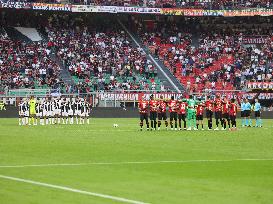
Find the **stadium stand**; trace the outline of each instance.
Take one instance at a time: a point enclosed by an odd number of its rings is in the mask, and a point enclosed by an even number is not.
[[[236,22],[232,24],[225,21],[219,21],[208,19],[203,19],[197,22],[192,22],[192,18],[188,21],[184,19],[184,22],[174,22],[170,17],[170,21],[161,21],[147,22],[136,19],[131,20],[136,24],[132,29],[136,28],[144,44],[158,57],[163,61],[165,66],[169,68],[173,73],[190,92],[199,92],[217,90],[226,90],[243,89],[248,82],[253,81],[268,81],[272,80],[272,55],[273,51],[272,32],[272,23],[268,20],[262,24],[249,22],[245,25]],[[258,45],[254,43],[250,46],[244,41],[249,36],[254,37],[257,36],[262,36],[263,42]]]

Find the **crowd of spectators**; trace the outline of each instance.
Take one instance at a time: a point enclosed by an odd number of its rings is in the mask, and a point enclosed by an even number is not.
[[[59,78],[59,74],[60,68],[55,62],[50,59],[50,50],[45,42],[29,43],[24,42],[20,41],[11,40],[4,31],[3,28],[0,37],[0,81],[1,87],[5,89],[5,93],[8,89],[31,88],[55,88],[62,84],[62,82]]]
[[[69,70],[76,83],[86,87],[87,91],[108,90],[159,90],[161,85],[157,77],[157,70],[150,60],[147,59],[144,51],[140,48],[134,47],[125,33],[125,32],[112,22],[113,25],[89,27],[81,23],[83,19],[77,19],[77,22],[73,21],[69,21],[65,16],[61,21],[59,16],[58,19],[52,17],[49,21],[49,25],[46,29],[49,37],[49,45],[55,47],[57,56]]]
[[[237,89],[243,89],[249,81],[268,81],[272,80],[273,41],[272,28],[272,23],[266,19],[266,22],[253,24],[253,23],[244,25],[239,22],[232,24],[230,22],[220,21],[221,25],[209,19],[203,19],[197,22],[179,22],[160,20],[153,22],[151,27],[151,22],[148,23],[135,18],[132,19],[135,25],[134,27],[141,37],[143,44],[151,49],[149,50],[154,53],[157,58],[158,56],[188,90],[193,92],[204,91],[209,91],[217,89],[224,89],[228,90]],[[258,45],[246,45],[244,39],[246,37],[256,37],[261,36],[265,41]],[[188,26],[194,24],[195,28]]]

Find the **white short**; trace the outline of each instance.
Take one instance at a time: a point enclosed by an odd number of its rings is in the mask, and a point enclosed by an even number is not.
[[[69,116],[68,115],[68,112],[62,112],[62,116],[65,117]]]
[[[42,115],[42,112],[37,112],[36,115],[36,117],[42,117],[43,113]]]
[[[68,113],[69,116],[73,116],[73,110],[69,110]]]
[[[55,109],[54,112],[55,115],[61,115],[61,110],[59,109]]]
[[[54,112],[52,111],[48,111],[48,116],[52,116],[50,117],[54,116]]]
[[[24,114],[25,117],[29,117],[29,111],[25,111]]]
[[[89,112],[83,112],[81,115],[81,117],[89,117]]]
[[[44,118],[45,117],[49,116],[47,111],[44,110],[43,113]]]
[[[81,110],[75,110],[75,111],[74,115],[79,116],[81,116]]]
[[[23,111],[19,111],[19,116],[23,117],[24,116],[24,112]]]

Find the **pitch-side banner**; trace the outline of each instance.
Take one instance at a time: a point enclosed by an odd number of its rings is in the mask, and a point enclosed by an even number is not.
[[[255,15],[262,16],[269,16],[273,15],[273,9],[269,9],[259,8],[252,9],[232,10],[215,10],[195,9],[191,9],[173,8],[162,8],[161,10],[161,14],[164,15],[174,15],[193,16],[224,16],[228,17],[237,16],[257,16]]]
[[[97,8],[93,6],[85,5],[72,5],[71,10],[73,12],[98,12]]]
[[[140,100],[144,97],[147,101],[149,99],[152,94],[148,93],[100,93],[99,95],[99,99],[102,100],[106,100],[115,101],[113,100],[122,101],[128,101],[132,102],[136,101],[136,102]],[[153,94],[155,98],[160,98],[162,95],[164,99],[170,99],[172,95],[173,96],[177,99],[182,96],[183,96],[183,94],[171,93],[155,93]]]
[[[137,102],[143,98],[143,96],[145,100],[148,100],[152,94],[150,93],[99,93],[98,97],[99,97],[100,100],[113,101],[120,101],[133,102]],[[256,93],[224,93],[227,98],[230,99],[235,98],[240,98],[240,99],[244,98],[253,99],[256,95]],[[167,93],[155,93],[153,94],[156,99],[159,99],[162,95],[164,99],[170,99],[173,95],[176,100],[184,96],[183,94],[175,93],[169,93],[165,92]],[[261,93],[258,97],[259,99],[264,100],[272,100],[273,98],[273,93]],[[202,95],[203,94],[199,95],[202,96]]]
[[[247,88],[250,89],[273,89],[273,82],[250,82],[247,84]]]
[[[5,8],[20,9],[30,9],[32,5],[31,3],[19,2],[2,2],[1,0],[0,5],[1,8]]]
[[[128,7],[110,6],[97,6],[79,5],[72,5],[72,12],[90,12],[109,13],[130,13],[149,14],[159,14],[161,13],[161,9],[160,8],[156,8],[138,7]]]
[[[268,36],[251,36],[249,37],[243,37],[243,43],[246,44],[265,44],[267,42]]]
[[[71,5],[69,4],[54,4],[38,3],[33,3],[32,5],[32,9],[37,10],[42,10],[57,11],[71,11]]]

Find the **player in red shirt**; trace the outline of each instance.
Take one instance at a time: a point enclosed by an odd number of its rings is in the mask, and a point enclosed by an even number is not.
[[[231,122],[232,129],[230,130],[236,130],[237,125],[236,122],[236,117],[238,109],[238,107],[236,103],[235,104],[235,99],[231,99],[230,107],[229,112],[229,114]]]
[[[214,104],[213,100],[210,99],[210,95],[209,97],[208,95],[207,100],[205,103],[206,109],[206,115],[208,122],[208,130],[212,130],[212,125],[213,109]]]
[[[174,100],[174,96],[172,96],[171,99],[168,104],[169,108],[170,116],[170,122],[171,130],[173,130],[173,119],[175,122],[175,130],[177,130],[177,116],[178,104],[177,100]]]
[[[163,96],[160,96],[160,101],[157,103],[159,104],[158,111],[158,130],[160,130],[161,125],[161,121],[164,120],[165,122],[166,130],[168,126],[168,124],[166,111],[167,107],[167,104],[165,100],[164,102]]]
[[[222,128],[223,129],[224,129],[223,125],[222,114],[222,107],[223,103],[221,97],[220,99],[220,95],[216,95],[216,98],[214,102],[215,115],[216,123],[217,128],[216,126],[215,130],[219,130],[219,120],[220,120]]]
[[[222,112],[223,118],[222,117],[224,128],[225,130],[226,128],[226,124],[228,121],[228,125],[230,129],[230,120],[229,113],[230,103],[227,99],[225,95],[224,97],[223,102]]]
[[[204,110],[205,104],[201,102],[201,98],[199,98],[199,104],[198,104],[196,109],[197,115],[196,113],[197,127],[198,130],[200,124],[202,126],[202,130],[204,130],[203,119]]]
[[[151,130],[156,130],[157,120],[157,115],[158,107],[159,105],[157,100],[155,100],[153,95],[151,95],[150,98],[149,107],[150,105],[150,116],[151,126]]]
[[[183,120],[184,126],[184,130],[186,130],[186,115],[187,109],[186,111],[187,107],[187,103],[182,101],[182,102],[179,103],[178,114],[178,120],[179,126],[179,130],[183,129],[182,128],[181,120]]]
[[[140,128],[142,129],[140,129],[142,132],[143,123],[144,119],[146,122],[147,130],[149,130],[148,112],[149,102],[145,100],[144,95],[141,101],[140,100],[138,105],[140,117]]]

